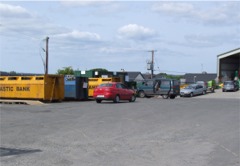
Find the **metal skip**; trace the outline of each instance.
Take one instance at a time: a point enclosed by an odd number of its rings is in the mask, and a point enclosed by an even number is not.
[[[34,99],[46,101],[59,101],[63,100],[64,96],[64,77],[61,75],[41,75],[39,76],[0,76],[0,98],[3,99]]]

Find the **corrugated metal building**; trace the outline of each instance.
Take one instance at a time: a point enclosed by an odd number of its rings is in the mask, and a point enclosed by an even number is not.
[[[240,78],[240,48],[238,48],[233,50],[232,50],[225,53],[221,54],[217,56],[217,78],[218,76],[219,81],[232,80],[238,75],[238,78]]]

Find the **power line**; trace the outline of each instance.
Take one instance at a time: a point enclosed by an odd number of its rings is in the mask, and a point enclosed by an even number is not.
[[[177,73],[182,73],[180,74],[184,73],[182,74],[188,73],[190,72],[176,71],[163,70],[165,69],[161,70],[160,71],[158,60],[156,56],[155,57],[155,61],[157,64],[157,68],[159,68],[154,71],[164,72],[168,72]]]

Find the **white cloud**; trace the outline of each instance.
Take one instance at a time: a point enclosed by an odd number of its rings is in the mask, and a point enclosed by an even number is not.
[[[240,23],[240,16],[239,12],[240,8],[240,3],[238,2],[228,2],[224,3],[221,3],[215,7],[213,7],[207,10],[204,10],[196,11],[195,15],[201,20],[206,23],[211,24],[223,24],[227,25],[238,24]]]
[[[124,51],[122,49],[120,50],[118,48],[108,47],[103,47],[99,49],[99,51],[107,54],[114,53],[118,53],[119,51]]]
[[[82,7],[90,6],[101,5],[105,5],[105,4],[110,2],[110,0],[100,1],[102,0],[79,0],[75,1],[61,1],[61,3],[63,6],[72,7],[76,7],[81,6],[79,7],[83,6]]]
[[[60,4],[66,9],[71,10],[74,8],[79,8],[80,10],[88,8],[87,13],[93,15],[97,15],[97,16],[101,15],[104,17],[110,16],[108,15],[114,13],[120,12],[118,13],[124,12],[122,11],[126,9],[123,6],[122,8],[121,2],[117,1],[107,0],[79,0],[75,1],[61,1]]]
[[[115,47],[114,45],[110,46],[105,46],[100,48],[99,50],[101,53],[110,54],[121,54],[126,55],[124,54],[135,52],[135,53],[138,52],[142,51],[143,52],[144,50],[142,48],[132,47],[128,45],[124,45],[122,46],[118,44],[115,44]]]
[[[71,32],[65,33],[54,35],[56,37],[65,38],[78,40],[91,41],[99,41],[100,39],[100,35],[99,35],[95,33],[86,32],[82,32],[75,30],[74,30]]]
[[[188,45],[194,46],[197,47],[213,47],[217,46],[226,45],[229,43],[234,44],[237,46],[239,45],[240,41],[240,35],[236,33],[232,32],[225,32],[227,33],[215,34],[208,35],[206,34],[200,34],[196,35],[190,34],[192,35],[187,35],[186,34],[185,39]]]
[[[157,33],[153,30],[136,24],[128,24],[130,25],[126,25],[120,28],[119,27],[118,33],[120,38],[124,38],[131,39],[142,40],[140,39],[144,40],[146,39],[153,38],[156,34]]]
[[[59,33],[65,30],[65,28],[61,27],[58,26],[52,23],[51,23],[45,18],[40,17],[24,8],[20,6],[16,6],[7,4],[0,3],[0,15],[1,23],[0,32],[9,37],[11,36],[15,36],[17,35],[15,34],[28,36],[32,38],[41,38],[44,36]]]
[[[30,15],[30,13],[24,8],[20,6],[13,6],[8,4],[0,3],[0,16],[3,17],[29,17]]]
[[[9,36],[13,36],[17,33],[34,38],[41,38],[45,36],[56,37],[60,38],[59,37],[71,40],[93,41],[98,41],[100,40],[100,36],[98,34],[89,32],[81,32],[76,30],[72,30],[72,31],[64,27],[59,26],[53,23],[50,23],[47,18],[43,18],[38,16],[35,14],[33,14],[24,8],[20,6],[16,6],[7,4],[4,4],[0,3],[0,13],[1,23],[0,32],[4,32],[4,35]]]
[[[185,38],[187,44],[188,42],[188,45],[200,47],[211,47],[219,45],[220,43],[216,41],[210,39],[212,39],[212,35],[210,38],[210,36],[202,35],[186,35]]]
[[[61,4],[68,7],[72,7],[76,6],[74,7],[79,6],[86,6],[91,5],[96,3],[93,1],[61,1]]]
[[[175,13],[184,13],[184,14],[192,11],[194,8],[191,4],[185,3],[160,3],[155,5],[154,5],[152,9],[154,10],[152,11],[160,12]]]
[[[240,13],[239,15],[240,6],[239,2],[216,2],[212,4],[210,3],[208,7],[201,8],[202,5],[206,5],[207,2],[185,3],[180,2],[162,3],[163,2],[155,4],[152,8],[152,10],[156,12],[173,16],[183,19],[188,19],[196,21],[200,21],[205,24],[220,25],[218,24],[226,25],[230,25],[238,23],[240,23]]]

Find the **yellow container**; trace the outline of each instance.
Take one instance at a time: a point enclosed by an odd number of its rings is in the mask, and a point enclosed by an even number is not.
[[[43,75],[39,76],[0,76],[0,98],[11,99],[34,99],[46,101],[60,101],[64,99],[64,76],[56,75]]]
[[[181,86],[180,84],[180,89],[182,89],[188,86],[188,84],[182,84]]]
[[[112,77],[108,78],[89,78],[88,81],[88,96],[91,97],[93,96],[93,92],[95,88],[99,85],[103,83],[114,82],[119,82],[121,81],[119,77]]]

